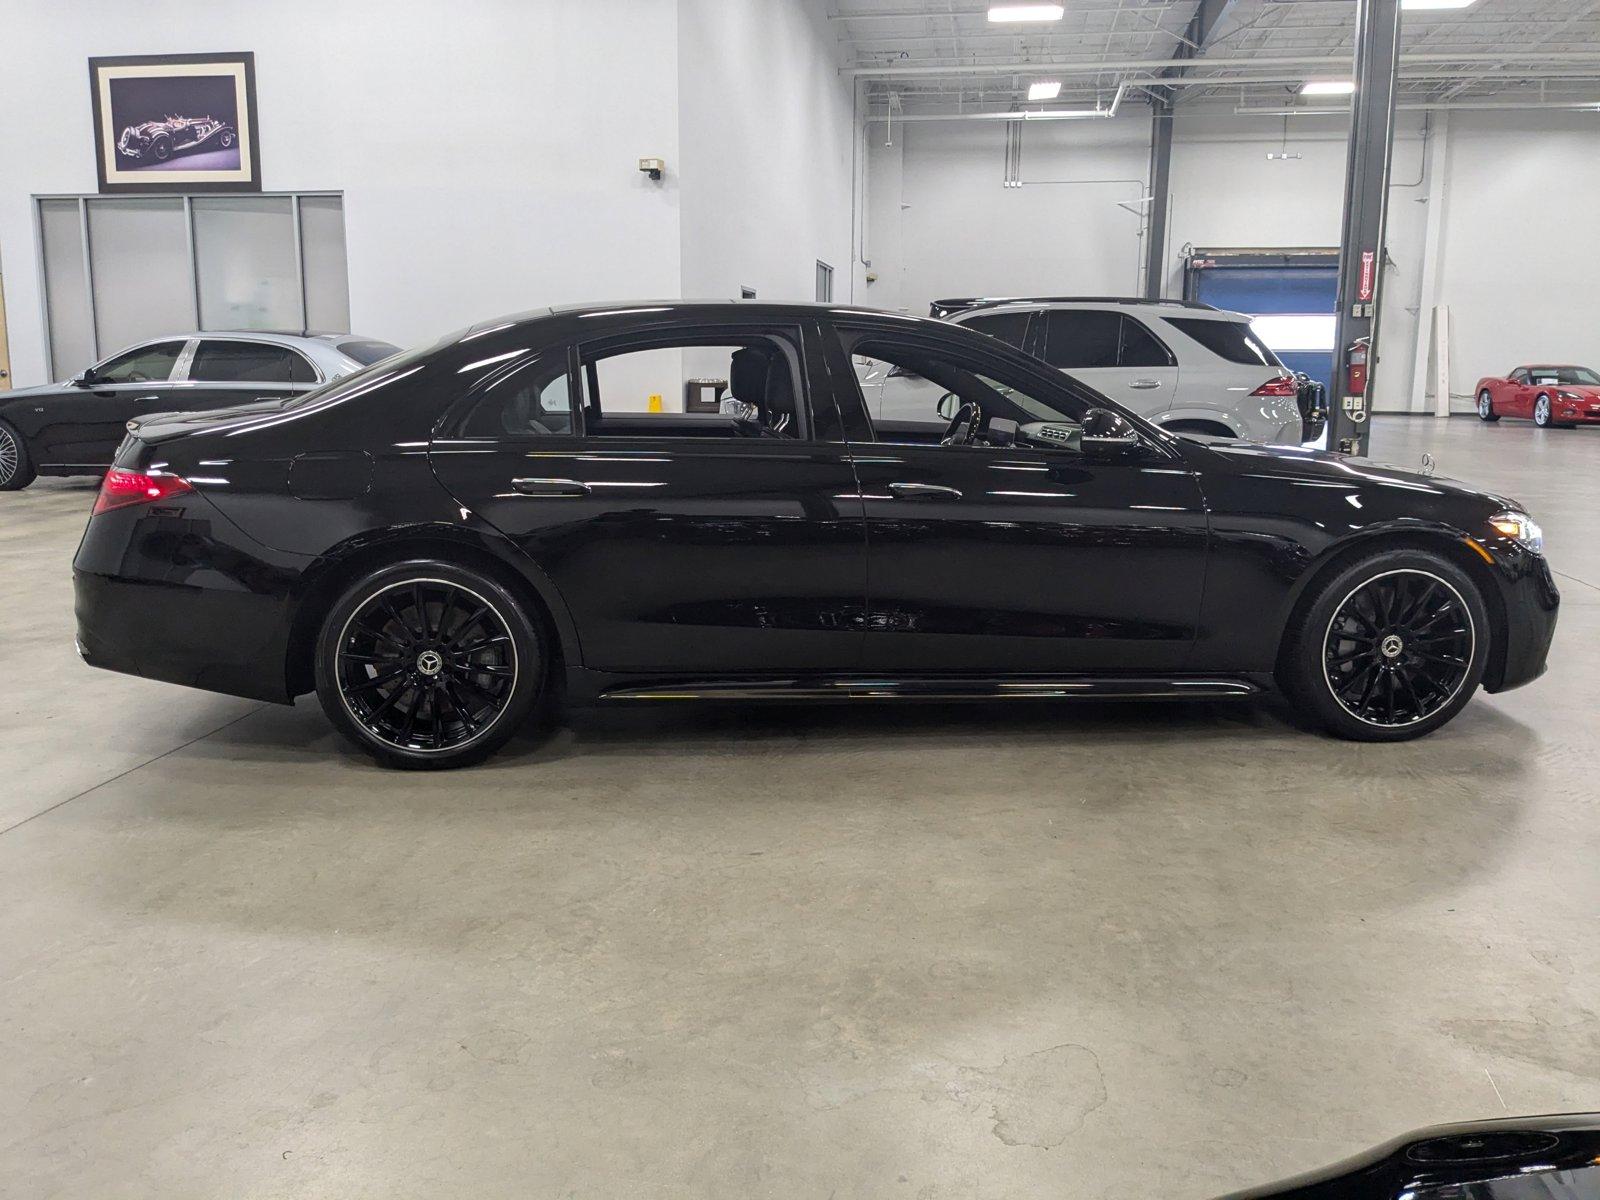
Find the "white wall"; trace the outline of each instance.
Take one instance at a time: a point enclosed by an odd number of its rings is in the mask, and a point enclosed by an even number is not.
[[[678,15],[674,0],[466,0],[446,7],[420,0],[275,0],[271,5],[240,0],[75,0],[70,5],[0,0],[0,26],[10,53],[0,77],[0,129],[4,130],[4,169],[0,176],[0,269],[4,269],[15,383],[43,382],[45,360],[31,195],[96,190],[86,58],[91,55],[246,49],[256,52],[263,182],[267,190],[338,189],[345,193],[352,323],[356,330],[408,345],[486,316],[562,301],[680,295],[683,260],[679,226]],[[636,171],[639,156],[666,157],[670,173],[657,185]],[[736,161],[718,164],[720,176],[738,174]]]
[[[754,287],[762,300],[813,300],[816,261],[834,266],[834,299],[848,300],[851,276],[852,86],[838,72],[839,48],[821,2],[775,3],[771,0],[679,0],[682,279],[684,295],[696,298],[738,298],[741,286]]]
[[[1502,374],[1518,364],[1542,359],[1600,366],[1600,322],[1596,318],[1596,297],[1600,282],[1600,117],[1593,113],[1555,112],[1460,112],[1451,114],[1442,259],[1439,274],[1440,300],[1451,309],[1451,390],[1464,410],[1478,377]]]
[[[864,302],[919,312],[936,296],[991,293],[1138,294],[1139,222],[1115,204],[1118,184],[1080,182],[1095,179],[1147,180],[1149,123],[1136,109],[1109,120],[1025,125],[1021,189],[1003,189],[1005,129],[986,121],[898,124],[887,148],[881,122],[869,126],[867,254],[879,281],[864,288]],[[1600,363],[1600,329],[1582,300],[1600,276],[1600,227],[1592,198],[1600,193],[1600,120],[1591,113],[1451,113],[1438,279],[1439,299],[1452,310],[1452,392],[1465,396],[1478,377],[1539,356]],[[1273,162],[1266,154],[1283,149],[1283,123],[1269,118],[1179,112],[1175,133],[1171,183],[1167,295],[1181,295],[1184,245],[1290,248],[1338,245],[1347,128],[1342,118],[1295,118],[1286,147],[1301,158]],[[1383,315],[1373,396],[1379,410],[1410,407],[1427,222],[1424,121],[1419,113],[1401,113],[1392,168]]]

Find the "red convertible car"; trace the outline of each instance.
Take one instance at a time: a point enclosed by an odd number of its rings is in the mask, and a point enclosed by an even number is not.
[[[1483,378],[1477,385],[1477,413],[1485,421],[1496,421],[1503,417],[1530,418],[1541,428],[1568,428],[1581,423],[1600,423],[1600,374],[1584,366],[1520,366],[1506,376]]]

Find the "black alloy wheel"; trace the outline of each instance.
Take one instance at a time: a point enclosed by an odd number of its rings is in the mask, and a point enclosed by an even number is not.
[[[1377,726],[1395,728],[1425,720],[1453,700],[1468,676],[1473,658],[1475,630],[1464,600],[1449,583],[1424,571],[1405,569],[1383,573],[1361,584],[1347,596],[1330,621],[1324,643],[1324,677],[1334,698],[1351,716]]]
[[[1398,741],[1423,736],[1448,722],[1467,704],[1481,680],[1488,661],[1490,635],[1488,609],[1478,586],[1462,566],[1431,550],[1405,548],[1375,552],[1314,583],[1287,627],[1277,675],[1282,691],[1306,714],[1336,736],[1360,741]]]
[[[513,736],[542,690],[546,660],[538,629],[515,598],[497,581],[449,563],[415,563],[379,572],[353,587],[327,617],[317,655],[317,688],[325,710],[337,727],[387,765],[428,768],[457,766],[481,760]]]

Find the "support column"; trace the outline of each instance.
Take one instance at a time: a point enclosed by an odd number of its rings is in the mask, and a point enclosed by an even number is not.
[[[1340,261],[1334,391],[1330,407],[1329,448],[1365,456],[1369,447],[1370,381],[1365,395],[1354,395],[1349,386],[1350,348],[1357,339],[1367,338],[1366,378],[1375,379],[1389,173],[1392,155],[1400,18],[1400,0],[1356,0],[1356,28],[1351,119],[1348,147]]]
[[[1153,101],[1149,179],[1150,197],[1147,206],[1144,276],[1144,295],[1146,299],[1160,299],[1163,295],[1167,274],[1166,252],[1173,126],[1173,105],[1169,96]]]

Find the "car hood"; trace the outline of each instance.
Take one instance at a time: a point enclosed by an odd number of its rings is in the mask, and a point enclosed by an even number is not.
[[[1382,487],[1487,500],[1506,508],[1521,508],[1515,501],[1459,480],[1345,454],[1287,446],[1275,446],[1241,441],[1206,438],[1202,444],[1204,453],[1217,456],[1230,468],[1245,474],[1322,483],[1340,482],[1360,487]]]
[[[16,399],[38,398],[60,394],[63,390],[70,387],[70,383],[66,381],[52,383],[25,388],[21,388],[0,392],[0,406]]]

